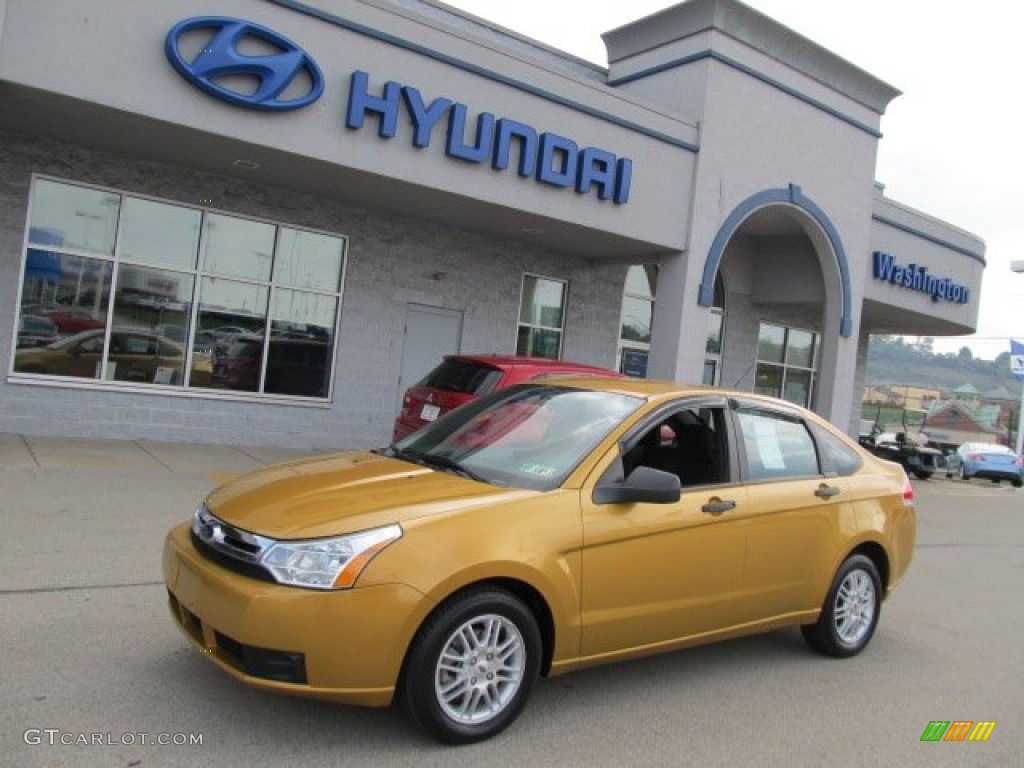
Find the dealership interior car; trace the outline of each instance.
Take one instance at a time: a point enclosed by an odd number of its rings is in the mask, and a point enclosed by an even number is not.
[[[796,625],[812,648],[831,657],[852,657],[867,647],[879,622],[881,604],[907,572],[915,544],[914,490],[901,466],[875,457],[815,414],[782,401],[746,393],[627,378],[594,377],[545,380],[499,390],[452,411],[385,449],[315,456],[267,468],[234,480],[206,497],[190,519],[168,532],[162,567],[174,620],[204,658],[249,685],[271,691],[366,706],[402,705],[420,727],[443,743],[467,743],[491,737],[510,725],[523,709],[537,679],[617,660]]]

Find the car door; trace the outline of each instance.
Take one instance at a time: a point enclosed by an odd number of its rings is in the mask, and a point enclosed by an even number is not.
[[[593,658],[664,644],[735,624],[744,557],[746,533],[734,513],[746,506],[745,490],[735,482],[735,455],[731,447],[724,399],[682,402],[659,410],[631,430],[596,472],[601,478],[598,483],[625,477],[641,466],[677,474],[683,489],[676,503],[596,503],[592,494],[584,493],[581,612],[583,656]],[[708,457],[691,456],[697,441],[686,444],[685,425],[698,420],[710,436]],[[686,468],[705,464],[696,475]]]
[[[748,538],[745,561],[742,572],[743,613],[747,622],[767,621],[785,615],[819,608],[837,556],[836,547],[844,515],[853,514],[852,480],[835,472],[833,457],[816,442],[814,429],[796,413],[772,408],[758,402],[737,402],[731,412],[735,420],[741,464],[741,473],[746,485],[748,506],[745,512]]]
[[[152,382],[156,366],[156,338],[139,333],[115,330],[111,335],[108,355],[107,376],[119,380],[141,382]]]

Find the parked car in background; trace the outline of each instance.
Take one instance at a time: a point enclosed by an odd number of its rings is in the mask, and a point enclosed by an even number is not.
[[[184,358],[182,347],[171,340],[146,331],[113,329],[110,338],[110,348],[106,352],[109,377],[115,380],[168,384],[180,382]],[[104,329],[96,329],[72,335],[43,347],[16,350],[14,370],[18,372],[69,376],[85,378],[97,378],[104,355]]]
[[[1021,487],[1024,482],[1024,461],[1009,447],[994,444],[977,442],[969,442],[961,445],[958,449],[947,456],[946,475],[951,478],[954,474],[962,480],[969,480],[975,477],[988,479],[997,483],[1003,480],[1008,480],[1016,487]]]
[[[537,678],[787,626],[799,626],[812,649],[837,658],[854,656],[868,645],[878,624],[882,602],[905,576],[915,547],[914,491],[901,466],[872,456],[819,416],[790,404],[757,395],[637,379],[603,377],[558,379],[506,388],[462,406],[387,449],[318,456],[260,470],[205,495],[192,517],[169,532],[164,545],[163,571],[174,621],[202,658],[248,685],[279,693],[377,707],[399,702],[426,732],[449,744],[479,741],[501,732],[521,714]],[[787,673],[820,675],[820,667],[786,661]]]
[[[263,391],[269,394],[326,397],[328,389],[328,343],[317,339],[303,338],[271,337]],[[217,352],[214,357],[210,382],[213,387],[249,391],[259,391],[264,342],[263,335],[241,334],[235,336],[225,350]]]
[[[544,377],[591,375],[619,377],[620,373],[599,367],[568,361],[522,356],[478,355],[448,355],[418,383],[405,392],[399,414],[394,425],[393,438],[398,440],[412,433],[457,407],[489,393],[515,385]]]
[[[44,346],[56,341],[60,338],[58,325],[51,319],[43,316],[21,314],[19,318],[17,341],[17,349],[32,347]]]
[[[75,307],[68,307],[61,305],[45,307],[36,310],[35,314],[47,317],[55,323],[63,336],[89,330],[105,328],[105,321],[91,311]]]

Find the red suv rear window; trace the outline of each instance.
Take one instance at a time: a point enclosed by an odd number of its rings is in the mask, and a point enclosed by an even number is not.
[[[503,374],[501,370],[464,360],[453,359],[444,361],[434,369],[420,382],[420,386],[446,391],[481,396],[492,391],[500,380]]]

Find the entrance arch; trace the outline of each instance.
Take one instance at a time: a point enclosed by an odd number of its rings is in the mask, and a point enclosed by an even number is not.
[[[705,261],[698,299],[698,303],[705,308],[713,306],[715,281],[727,246],[744,222],[756,212],[773,205],[793,206],[818,226],[816,232],[812,230],[806,232],[816,246],[824,273],[827,263],[822,257],[820,240],[823,238],[834,259],[838,280],[840,310],[839,319],[839,335],[849,338],[852,333],[852,297],[848,262],[842,242],[837,230],[823,210],[802,192],[799,186],[792,184],[785,188],[765,190],[748,197],[731,212],[716,235]],[[832,283],[826,275],[826,285]],[[826,290],[826,302],[831,298]]]

